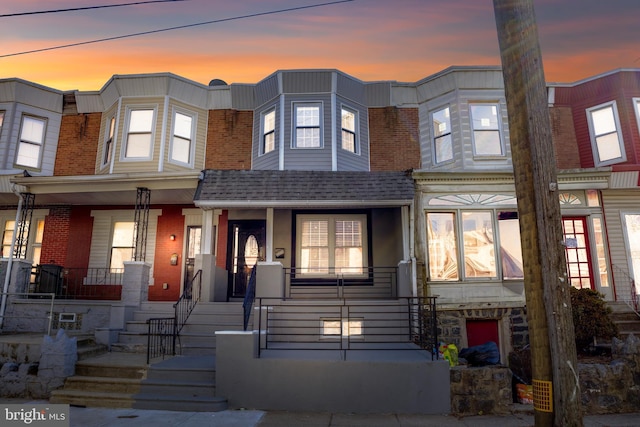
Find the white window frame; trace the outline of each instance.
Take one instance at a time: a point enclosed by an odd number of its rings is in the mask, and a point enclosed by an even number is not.
[[[499,102],[469,102],[469,115],[473,154],[475,158],[484,159],[504,158],[506,155],[501,116],[501,106]],[[476,137],[476,132],[497,132],[499,143],[500,153],[478,153]],[[495,109],[497,122],[496,127],[486,127],[484,121],[479,121],[480,128],[474,125],[475,121],[473,114],[474,107],[491,107]]]
[[[157,120],[157,106],[128,106],[126,109],[126,124],[123,130],[124,137],[122,146],[121,159],[123,161],[131,161],[152,160],[154,149],[156,120]],[[134,156],[128,155],[130,141],[129,138],[132,135],[142,135],[145,134],[149,134],[149,140],[148,154],[145,156]],[[132,113],[138,111],[152,111],[151,129],[148,131],[131,131],[131,119]]]
[[[640,132],[640,97],[633,97],[632,100],[636,117],[637,122],[638,126],[639,134]]]
[[[439,165],[454,162],[453,141],[451,125],[451,107],[448,105],[437,109],[435,109],[430,113],[431,125],[433,160],[434,164]],[[448,137],[449,141],[449,145],[451,152],[451,157],[438,161],[438,140],[444,140]],[[443,111],[448,120],[448,129],[440,130],[443,133],[439,134],[436,132],[434,115]]]
[[[292,108],[292,136],[291,149],[322,149],[324,144],[323,143],[323,102],[294,102]],[[302,108],[305,107],[312,107],[318,109],[318,125],[298,125],[297,121],[298,115],[298,108]],[[318,129],[318,146],[299,146],[297,133],[298,129]]]
[[[277,108],[273,107],[261,113],[260,128],[260,138],[259,155],[267,154],[275,150],[277,145],[276,138],[276,119],[277,121],[276,113],[276,109]],[[267,124],[271,120],[267,121],[267,117],[273,114],[273,128],[267,128]],[[267,146],[267,137],[271,137],[272,141],[272,145]]]
[[[101,166],[103,168],[107,166],[111,163],[114,147],[116,131],[116,118],[115,114],[109,117],[106,122],[105,127],[105,133],[103,155]]]
[[[640,211],[620,211],[620,218],[622,227],[625,251],[627,257],[629,276],[634,280],[636,288],[635,291],[636,295],[640,295],[640,259],[632,253],[631,241],[631,237],[628,230],[626,218],[628,216],[640,216]],[[627,299],[631,297],[631,295],[623,296],[623,299]]]
[[[183,166],[192,167],[194,166],[195,149],[195,139],[198,115],[196,112],[174,107],[172,113],[171,136],[171,140],[169,146],[169,162],[175,164]],[[176,135],[176,123],[178,114],[187,117],[191,119],[190,133],[187,139],[184,135]],[[188,160],[187,162],[174,158],[174,149],[176,145],[176,137],[184,141],[188,141],[189,146],[188,149]]]
[[[336,274],[347,275],[351,277],[365,277],[368,273],[368,232],[367,215],[363,213],[346,214],[337,213],[333,214],[296,214],[296,264],[296,274],[300,276],[309,277],[335,277]],[[335,259],[336,239],[336,221],[340,220],[345,221],[358,221],[361,223],[362,241],[362,269],[361,273],[354,273],[344,272],[336,273],[335,268],[336,263]],[[310,272],[305,272],[300,265],[302,258],[302,223],[306,220],[328,221],[328,273]]]
[[[6,110],[0,110],[0,138],[2,134],[3,125],[6,118],[7,113]]]
[[[610,165],[627,161],[624,142],[620,124],[616,101],[614,100],[586,109],[587,119],[595,167]],[[598,139],[614,134],[617,136],[618,148],[620,151],[620,156],[611,159],[601,160],[600,153],[598,146]],[[614,120],[615,130],[612,132],[596,134],[595,125],[593,121],[593,113],[604,110],[606,109],[610,109]]]
[[[355,109],[345,105],[341,105],[341,148],[346,151],[354,154],[358,155],[360,154],[359,133],[359,112]],[[345,112],[353,115],[353,129],[345,128],[343,118]],[[353,149],[347,148],[345,146],[345,134],[351,135],[353,139]]]
[[[47,130],[48,119],[44,117],[40,117],[28,114],[23,114],[21,118],[20,132],[18,142],[16,149],[15,162],[15,166],[22,168],[36,169],[40,169],[42,160]],[[31,120],[39,122],[42,124],[42,132],[40,136],[40,140],[35,140],[25,139],[23,134],[25,131],[25,120]],[[22,146],[27,147],[37,147],[38,153],[36,164],[20,163],[20,154]]]

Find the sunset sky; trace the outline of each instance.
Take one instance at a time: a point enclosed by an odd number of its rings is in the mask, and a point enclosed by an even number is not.
[[[364,81],[387,80],[414,82],[453,65],[500,65],[500,60],[492,0],[357,0],[338,2],[326,0],[185,0],[68,12],[0,17],[0,78],[16,77],[61,90],[98,90],[115,74],[168,72],[204,84],[217,77],[229,83],[255,83],[279,69],[320,68],[338,69]],[[550,82],[573,82],[617,68],[640,68],[640,0],[534,0],[546,79]],[[0,15],[36,11],[129,3],[136,0],[22,0],[0,4]],[[222,20],[216,23],[35,53],[14,55],[22,52],[175,27]],[[318,6],[293,11],[271,12],[314,5]]]

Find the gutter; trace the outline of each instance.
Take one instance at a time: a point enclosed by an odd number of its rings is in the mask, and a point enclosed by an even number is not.
[[[23,198],[22,194],[18,192],[15,183],[10,186],[12,191],[18,198],[18,206],[16,214],[15,226],[14,229],[10,247],[10,255],[8,260],[0,305],[0,330],[2,329],[4,322],[4,317],[8,296],[8,290],[10,283],[15,244],[17,236],[17,228],[21,214],[23,202]]]

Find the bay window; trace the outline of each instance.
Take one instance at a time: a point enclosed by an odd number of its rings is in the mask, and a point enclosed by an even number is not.
[[[470,112],[473,141],[474,156],[504,156],[504,152],[500,129],[499,108],[499,104],[470,104]]]
[[[26,115],[22,117],[19,142],[17,149],[16,162],[16,166],[35,168],[39,168],[45,136],[46,126],[47,122],[46,119]]]
[[[125,151],[125,158],[139,158],[146,159],[151,158],[151,151],[153,144],[153,126],[155,113],[155,109],[131,109],[128,115],[128,124]]]
[[[321,103],[296,103],[294,106],[294,131],[293,148],[321,148],[321,129],[320,125],[321,121]]]
[[[173,132],[171,143],[170,156],[171,161],[177,162],[183,164],[190,165],[192,161],[194,122],[195,124],[194,116],[183,112],[174,111]]]
[[[453,151],[451,129],[450,109],[448,107],[432,112],[433,140],[434,159],[436,164],[437,164],[453,160]]]
[[[587,114],[589,129],[594,157],[595,166],[603,166],[625,161],[626,157],[618,115],[617,107],[614,101],[587,109]]]

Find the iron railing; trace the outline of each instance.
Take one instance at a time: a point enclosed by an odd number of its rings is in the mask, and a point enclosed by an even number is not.
[[[397,285],[398,267],[392,267],[329,268],[321,269],[309,269],[294,267],[285,269],[285,295],[289,298],[362,298],[373,299],[378,298],[382,299],[397,298]]]
[[[147,353],[147,365],[154,358],[161,357],[163,358],[168,355],[176,355],[178,351],[179,345],[180,334],[191,313],[200,299],[202,286],[202,272],[200,269],[185,287],[178,301],[173,305],[174,311],[174,317],[154,318],[147,319],[148,328]]]
[[[316,302],[289,300],[285,301],[274,298],[257,298],[256,314],[260,340],[258,355],[267,350],[284,350],[339,351],[345,353],[351,350],[424,350],[431,355],[432,360],[438,358],[437,343],[437,326],[436,297],[412,298],[399,298],[393,301],[360,301],[343,299],[339,300]]]
[[[614,264],[612,264],[612,270],[616,293],[616,299],[625,303],[637,313],[639,307],[638,292],[640,289],[637,289],[635,281],[625,270]]]
[[[252,269],[245,294],[243,302],[243,326],[245,332],[247,330],[255,297],[256,283],[256,275],[257,263]]]
[[[51,264],[42,264],[32,268],[30,293],[54,293],[57,299],[92,300],[121,300],[122,280],[124,269],[120,268],[66,268],[62,266]]]

